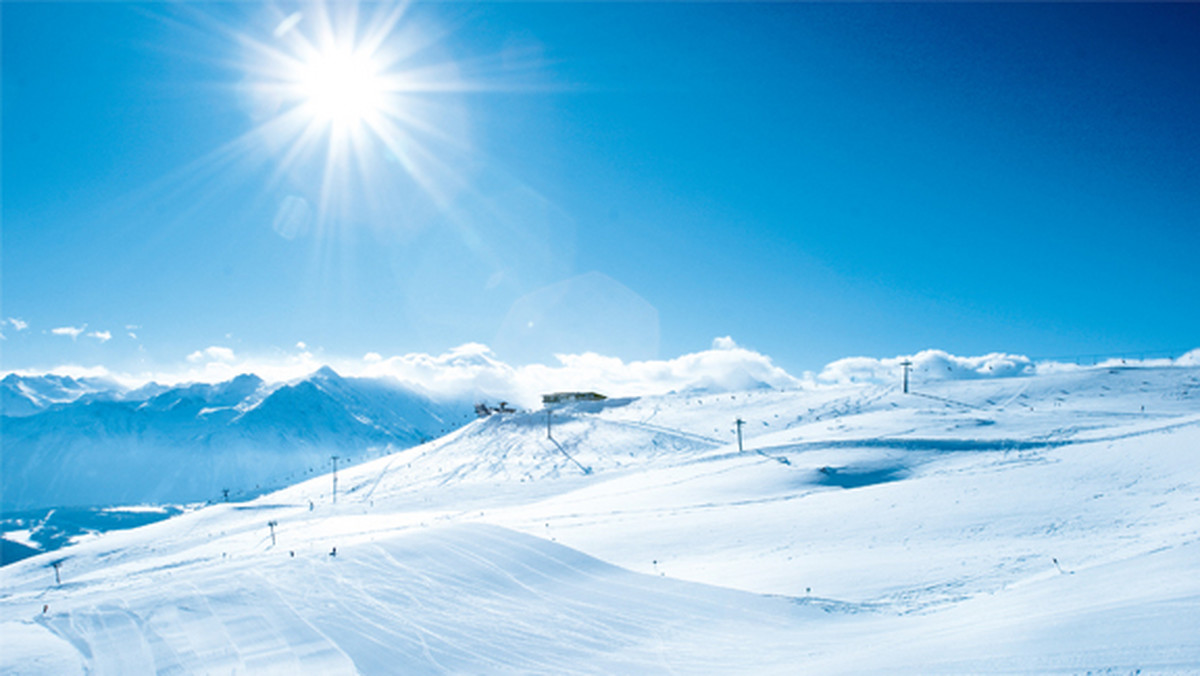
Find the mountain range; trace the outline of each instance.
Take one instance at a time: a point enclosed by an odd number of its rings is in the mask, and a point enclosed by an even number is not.
[[[470,402],[438,401],[392,380],[343,377],[326,366],[306,377],[289,383],[268,383],[254,374],[244,374],[225,382],[169,387],[153,383],[131,391],[109,380],[50,375],[32,376],[8,375],[0,383],[3,398],[2,509],[204,501],[246,496],[328,469],[335,454],[343,465],[415,445],[448,432],[473,419]]]

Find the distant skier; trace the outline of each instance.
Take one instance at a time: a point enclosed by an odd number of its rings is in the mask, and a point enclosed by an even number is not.
[[[331,551],[330,554],[331,557],[336,557],[337,553],[336,546],[334,546]]]

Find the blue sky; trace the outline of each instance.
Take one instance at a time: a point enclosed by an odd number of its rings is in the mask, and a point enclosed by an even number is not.
[[[338,2],[324,19],[319,4],[140,4],[113,2],[3,4],[3,368],[35,369],[70,363],[133,371],[169,364],[212,345],[263,355],[304,345],[328,355],[437,353],[474,340],[514,363],[550,360],[553,353],[593,350],[627,359],[677,356],[728,334],[795,374],[849,355],[891,356],[934,347],[965,355],[1004,351],[1040,356],[1184,349],[1200,345],[1200,129],[1198,5],[502,3],[414,5],[380,36],[376,73],[404,80],[407,90],[389,95],[388,138],[361,129],[357,145],[328,141],[332,125],[303,117],[314,103],[291,90],[278,56],[305,65],[296,40],[315,43],[324,23],[364,40],[383,23],[388,6],[363,5],[356,24]]]

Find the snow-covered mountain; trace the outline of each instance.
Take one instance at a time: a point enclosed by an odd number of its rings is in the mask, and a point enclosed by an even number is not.
[[[39,394],[41,402],[54,402],[33,414],[3,418],[3,493],[0,504],[6,511],[39,507],[185,502],[221,499],[227,488],[234,497],[293,482],[330,466],[330,455],[340,455],[343,466],[389,450],[407,448],[450,431],[471,420],[469,405],[438,402],[393,382],[342,377],[330,369],[324,368],[292,384],[269,384],[249,373],[218,384],[194,384],[163,390],[143,387],[137,394],[93,388],[70,379],[9,377],[14,388]]]
[[[914,383],[913,392],[867,384],[723,393],[692,392],[576,405],[478,420],[442,438],[340,471],[336,504],[328,474],[237,505],[219,504],[0,567],[0,655],[13,673],[674,673],[897,674],[1200,673],[1200,368],[1093,368],[1001,379]],[[743,420],[744,451],[735,442],[736,420]]]
[[[77,378],[52,374],[25,376],[12,373],[0,380],[0,411],[6,416],[25,416],[32,415],[56,405],[70,403],[88,395],[110,394],[122,391],[120,385],[114,381],[100,378]]]

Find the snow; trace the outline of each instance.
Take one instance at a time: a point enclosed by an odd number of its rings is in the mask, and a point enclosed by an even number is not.
[[[10,373],[0,380],[0,411],[7,416],[26,416],[35,414],[57,404],[69,403],[93,395],[110,395],[119,390],[120,386],[114,381],[98,378],[73,378],[69,376],[49,374],[38,376],[26,376]]]
[[[66,676],[73,674],[85,674],[85,662],[81,655],[67,642],[40,623],[4,621],[0,623],[0,656],[5,674],[16,676],[43,674],[55,674]]]
[[[242,504],[219,504],[0,567],[4,669],[18,673],[537,673],[1195,673],[1200,671],[1200,381],[1200,367],[1081,368],[1006,378],[914,382],[914,393],[869,383],[727,393],[695,392],[571,405],[553,411],[548,440],[545,412],[509,414],[476,421],[441,438],[339,471],[335,505],[330,475],[320,476]],[[734,420],[744,419],[744,453],[737,449]]]
[[[9,541],[34,549],[40,549],[39,544],[32,540],[32,530],[27,528],[25,529],[16,529],[4,531],[0,536]]]
[[[169,510],[165,507],[161,505],[126,505],[114,507],[104,508],[102,511],[106,513],[132,513],[163,514],[167,514]]]
[[[62,401],[45,409],[13,417],[6,399],[0,465],[5,482],[0,504],[5,511],[67,506],[108,506],[125,504],[212,501],[224,499],[226,489],[235,500],[287,485],[330,464],[330,454],[340,454],[344,464],[411,446],[459,427],[471,419],[466,403],[436,402],[397,383],[341,377],[326,367],[296,382],[268,384],[254,375],[240,375],[224,383],[183,385],[161,391],[143,388],[144,400],[114,391]],[[26,377],[10,375],[1,384],[5,387],[37,383],[43,389],[82,387],[81,382],[58,376]]]

